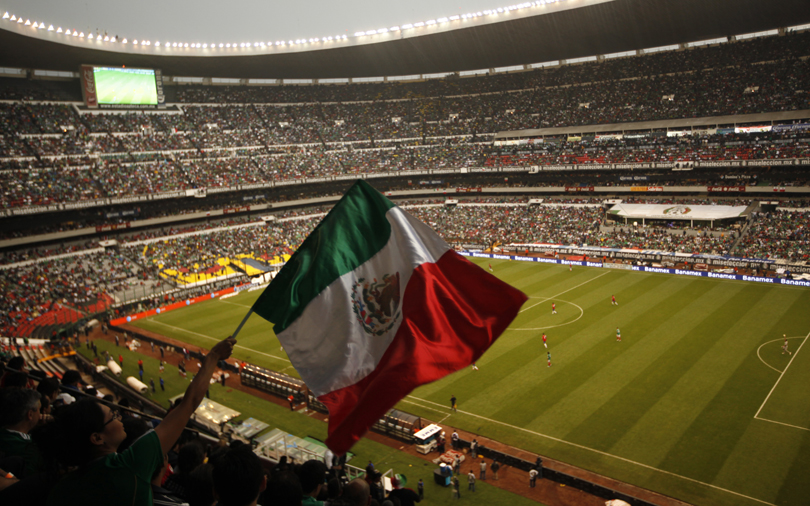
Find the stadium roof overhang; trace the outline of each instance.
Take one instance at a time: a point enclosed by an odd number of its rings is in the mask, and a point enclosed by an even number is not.
[[[59,42],[56,38],[25,35],[25,30],[0,29],[0,66],[77,72],[80,64],[158,68],[166,75],[181,76],[282,79],[307,79],[415,75],[493,68],[568,59],[683,43],[810,23],[810,3],[806,0],[581,0],[569,0],[565,7],[545,14],[519,17],[500,22],[485,23],[418,36],[384,37],[382,42],[357,42],[343,46],[305,51],[225,56],[173,56],[133,51],[110,51]]]

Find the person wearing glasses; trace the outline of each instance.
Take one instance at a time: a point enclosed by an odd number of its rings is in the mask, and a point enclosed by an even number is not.
[[[236,341],[230,337],[218,343],[205,358],[201,369],[189,386],[182,401],[171,411],[155,429],[146,433],[120,454],[116,450],[126,436],[119,411],[88,397],[63,408],[55,416],[55,422],[48,438],[55,458],[64,465],[76,468],[56,484],[48,499],[48,506],[92,505],[97,506],[151,506],[153,501],[151,485],[152,476],[163,464],[165,455],[172,447],[181,434],[192,414],[203,400],[211,378],[219,360],[225,360],[230,356]]]

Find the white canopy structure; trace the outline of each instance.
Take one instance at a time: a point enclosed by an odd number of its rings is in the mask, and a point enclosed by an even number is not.
[[[628,220],[641,220],[645,225],[647,220],[688,221],[711,221],[739,218],[743,215],[748,206],[704,205],[658,204],[622,204],[613,205],[609,210],[609,214]]]

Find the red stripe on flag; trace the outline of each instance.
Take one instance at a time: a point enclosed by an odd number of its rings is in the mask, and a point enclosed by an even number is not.
[[[479,359],[515,318],[527,297],[523,293],[500,280],[451,250],[446,253],[435,263],[423,264],[415,270],[405,290],[402,309],[403,321],[395,337],[374,371],[356,384],[329,393],[318,397],[330,410],[327,446],[338,455],[346,453],[378,419],[415,388],[464,368]]]

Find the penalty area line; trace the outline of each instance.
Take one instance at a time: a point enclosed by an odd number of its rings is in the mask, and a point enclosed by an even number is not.
[[[555,442],[571,446],[576,448],[594,453],[653,471],[708,487],[718,491],[724,492],[753,501],[770,506],[776,506],[771,503],[708,483],[660,469],[655,467],[612,454],[591,448],[524,428],[461,410],[457,410],[457,413],[463,414],[537,436],[551,440]],[[425,407],[416,402],[409,401],[408,398],[442,407],[445,409],[450,409],[445,406],[428,400],[409,395],[402,401],[419,406]],[[440,411],[432,408],[427,408],[436,411]]]
[[[758,420],[769,422],[781,425],[798,429],[806,431],[810,431],[810,428],[802,427],[777,421],[759,417],[753,417]]]
[[[788,364],[782,372],[770,391],[759,408],[754,416],[755,419],[759,419],[759,415],[762,410],[772,394],[780,382],[784,375],[791,365],[810,336],[810,331],[799,346],[795,353],[793,353],[791,358]]]

